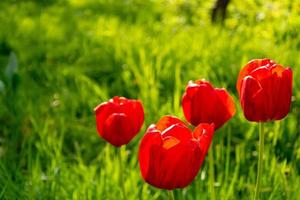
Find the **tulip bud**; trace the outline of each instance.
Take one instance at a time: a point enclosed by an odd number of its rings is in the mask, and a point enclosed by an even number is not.
[[[210,146],[214,131],[214,125],[202,124],[195,128],[194,132],[190,131],[180,119],[170,116],[164,116],[156,124],[150,125],[141,141],[139,149],[139,163],[142,176],[146,182],[158,188],[172,190],[178,188],[183,188],[190,184],[197,174]]]
[[[289,68],[284,68],[282,65],[275,63],[275,61],[268,59],[256,59],[251,61],[241,69],[236,86],[238,91],[240,100],[241,106],[244,112],[246,119],[250,121],[263,122],[275,120],[279,120],[285,117],[288,113],[290,109],[292,96],[292,70]]]
[[[113,145],[117,147],[129,143],[134,136],[139,132],[143,124],[144,120],[144,112],[142,104],[139,100],[127,99],[123,97],[117,97],[117,96],[107,102],[102,103],[94,109],[96,117],[97,130],[100,136],[108,142]]]
[[[192,125],[196,126],[201,123],[214,123],[216,130],[222,126],[226,122],[231,118],[232,118],[236,111],[233,99],[229,94],[224,88],[214,88],[208,81],[202,80],[198,80],[194,82],[190,81],[187,86],[184,94],[182,98],[182,106],[183,110],[186,120],[192,124]]]

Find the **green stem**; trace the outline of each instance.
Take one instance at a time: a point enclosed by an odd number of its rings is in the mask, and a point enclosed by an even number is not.
[[[256,186],[255,190],[254,199],[257,200],[259,199],[260,189],[261,182],[261,178],[263,167],[263,162],[264,144],[264,127],[262,122],[260,123],[259,124],[259,156],[257,172],[257,179]]]
[[[216,197],[214,184],[215,180],[214,173],[214,165],[213,148],[213,144],[212,142],[210,149],[208,153],[209,155],[209,181],[211,197],[210,199],[212,200],[216,200]]]
[[[122,147],[119,147],[118,150],[119,150],[118,154],[119,166],[119,183],[122,191],[123,199],[125,200],[127,199],[126,196],[124,181],[123,176],[124,171],[123,169],[122,154]]]
[[[230,168],[230,152],[231,144],[230,146],[231,138],[231,126],[229,126],[228,130],[228,134],[226,148],[226,157],[225,172],[225,182],[229,181],[228,180],[228,176]]]
[[[173,192],[173,190],[169,190],[167,191],[168,193],[168,199],[171,200],[175,200]]]

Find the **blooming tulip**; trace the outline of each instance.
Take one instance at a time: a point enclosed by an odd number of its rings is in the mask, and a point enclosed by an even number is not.
[[[142,126],[144,119],[144,112],[143,107],[140,101],[132,99],[127,99],[123,97],[118,97],[116,96],[108,101],[100,104],[94,110],[96,115],[96,119],[97,129],[100,136],[113,145],[117,147],[129,143],[134,136],[139,132]]]
[[[234,102],[232,98],[224,88],[214,88],[208,81],[202,80],[198,80],[194,82],[190,81],[187,86],[184,94],[182,98],[182,106],[185,117],[192,125],[196,126],[200,123],[214,123],[216,129],[218,129],[234,115],[236,110],[235,107]]]
[[[245,117],[250,121],[263,122],[274,120],[279,120],[283,118],[288,114],[290,107],[291,103],[292,89],[292,70],[289,68],[284,68],[282,65],[275,63],[275,61],[268,59],[256,59],[251,61],[241,69],[238,79],[236,87],[239,94],[241,105],[244,112]]]
[[[194,132],[191,132],[181,120],[175,117],[169,116],[164,116],[158,121],[156,125],[152,124],[149,127],[141,141],[139,149],[139,163],[142,176],[146,182],[158,188],[171,190],[186,187],[192,181],[197,174],[208,150],[213,136],[214,126],[207,124],[201,124],[195,128]]]

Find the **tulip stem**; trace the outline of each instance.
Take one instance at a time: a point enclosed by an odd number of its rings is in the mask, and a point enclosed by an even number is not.
[[[126,197],[126,195],[124,182],[123,175],[124,171],[123,167],[122,156],[122,147],[119,147],[118,150],[119,150],[118,154],[119,166],[119,182],[121,189],[123,197],[124,200],[128,199]]]
[[[173,190],[169,190],[167,191],[168,193],[168,199],[171,200],[175,200],[173,192]]]
[[[213,149],[213,143],[211,143],[211,146],[209,152],[208,151],[209,157],[209,181],[211,197],[210,199],[212,200],[216,200],[216,197],[214,185],[215,180],[214,171],[214,166]]]
[[[260,124],[259,122],[259,153],[257,173],[257,179],[256,186],[255,190],[254,199],[257,200],[259,199],[260,189],[261,182],[261,178],[263,167],[263,162],[264,144],[264,125],[262,121]]]

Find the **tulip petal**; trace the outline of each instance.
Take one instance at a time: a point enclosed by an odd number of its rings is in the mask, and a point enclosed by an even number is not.
[[[113,113],[106,119],[104,124],[103,129],[102,137],[112,144],[112,145],[117,146],[117,147],[127,143],[132,139],[133,135],[134,134],[132,130],[133,128],[131,122],[129,118],[126,114],[122,113]]]
[[[161,154],[162,158],[161,172],[160,176],[161,184],[162,182],[161,188],[169,189],[182,188],[187,186],[194,178],[198,172],[200,167],[201,155],[201,151],[199,146],[197,142],[189,140],[183,143],[181,143],[173,148],[166,150]]]
[[[271,65],[273,65],[275,62],[272,60],[266,58],[264,59],[255,59],[248,62],[241,70],[239,74],[236,86],[237,90],[239,94],[239,96],[241,95],[241,91],[242,83],[243,79],[247,76],[250,75],[251,72],[258,68],[262,66]]]
[[[195,83],[196,84],[200,86],[200,85],[208,87],[212,89],[213,89],[213,87],[210,82],[205,80],[206,79],[202,79],[200,80],[196,80]]]
[[[144,111],[143,106],[141,102],[142,101],[136,100],[133,105],[133,108],[136,112],[136,121],[138,122],[137,125],[136,129],[138,129],[138,132],[139,130],[142,126],[144,122]]]
[[[189,81],[187,88],[186,86],[186,91],[183,95],[182,100],[182,106],[184,113],[185,117],[187,120],[188,121],[195,126],[201,121],[201,116],[199,120],[198,115],[196,112],[202,113],[198,109],[194,110],[196,104],[197,107],[197,105],[201,106],[200,103],[202,102],[197,102],[198,99],[197,94],[201,93],[201,92],[205,87],[208,91],[209,90],[213,91],[214,89],[211,84],[207,81],[203,79],[201,80],[196,80],[195,82],[191,81]]]
[[[155,172],[153,169],[152,171],[150,166],[153,166],[153,163],[150,165],[150,160],[154,159],[156,159],[152,157],[155,156],[155,152],[153,155],[153,150],[161,147],[162,143],[162,141],[161,136],[159,131],[155,131],[153,128],[151,132],[146,132],[146,133],[142,139],[140,144],[139,151],[139,156],[138,154],[140,169],[141,169],[141,173],[144,179],[147,180],[154,178],[155,178],[153,173]]]
[[[157,129],[161,131],[165,131],[164,130],[172,125],[179,124],[185,126],[185,125],[179,118],[172,116],[167,115],[160,118],[160,119],[156,124]]]
[[[282,66],[278,64],[276,64],[271,70],[272,74],[276,74],[276,77],[282,77],[283,73],[285,70],[286,69]]]
[[[102,103],[95,108],[94,111],[96,115],[96,121],[97,129],[100,136],[101,134],[102,136],[103,132],[104,123],[108,116],[115,112],[116,108],[114,104],[110,102],[105,102],[103,103]]]
[[[236,111],[235,105],[233,99],[225,89],[222,89],[216,88],[215,91],[218,97],[218,99],[216,105],[217,108],[216,109],[218,112],[218,116],[217,114],[214,121],[215,125],[215,129],[217,130],[219,128],[230,119],[233,117]]]
[[[178,124],[174,124],[176,125],[172,125],[166,129],[162,132],[162,138],[173,137],[179,140],[180,141],[186,141],[191,139],[192,138],[192,134],[190,130],[185,126]]]
[[[216,99],[217,97],[212,87],[207,87],[205,83],[200,85],[191,87],[187,87],[186,92],[187,93],[183,96],[182,105],[184,113],[185,116],[188,121],[195,126],[196,126],[200,123],[205,122],[209,123],[214,121],[216,113],[214,112],[215,108]]]
[[[211,143],[213,138],[214,132],[214,127],[213,123],[212,125],[204,123],[201,123],[195,128],[193,134],[196,139],[199,140],[199,145],[201,149],[201,157],[200,162],[201,164],[204,160]]]
[[[165,148],[167,150],[173,147],[179,143],[180,143],[180,140],[179,140],[174,137],[168,136],[169,137],[165,137],[163,141],[163,148]]]
[[[266,111],[262,120],[269,120],[273,119],[274,115],[274,113],[276,110],[276,105],[275,103],[278,97],[275,95],[276,91],[278,88],[276,84],[277,75],[272,73],[272,68],[266,68],[268,69],[262,68],[258,68],[262,70],[258,70],[252,73],[256,78],[260,84],[261,88],[262,86],[261,96],[263,100],[262,107]]]
[[[289,67],[282,72],[282,76],[276,80],[278,80],[278,92],[276,96],[277,96],[277,103],[275,104],[277,107],[276,111],[274,118],[277,120],[279,120],[283,118],[287,115],[289,111],[291,106],[292,88],[292,78],[293,76],[292,71]]]
[[[265,116],[266,116],[266,109],[265,105],[266,101],[262,88],[259,82],[251,76],[248,76],[244,78],[241,91],[242,91],[240,99],[241,99],[241,105],[243,109],[245,117],[250,121],[256,121],[267,120]]]
[[[183,95],[182,100],[182,106],[184,114],[185,117],[188,122],[191,122],[191,103],[192,97],[191,99],[187,93],[186,91]]]
[[[138,100],[132,100],[130,99],[126,101],[123,100],[123,102],[120,106],[120,111],[118,112],[122,112],[126,114],[130,119],[133,125],[133,131],[134,133],[138,133],[140,130],[143,124],[144,120],[144,112],[143,107],[140,101]]]
[[[249,72],[249,76],[251,76],[255,79],[260,82],[262,80],[268,78],[272,75],[272,73],[271,69],[265,66],[260,66],[262,67],[259,67],[254,70],[250,73]]]

